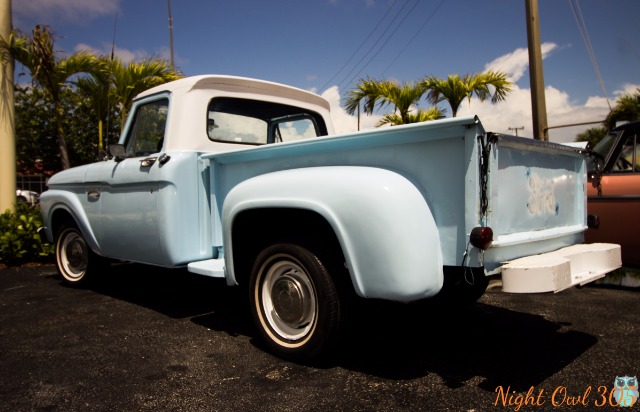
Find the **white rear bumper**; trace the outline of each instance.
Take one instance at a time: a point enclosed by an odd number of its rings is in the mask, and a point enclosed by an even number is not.
[[[609,272],[621,267],[621,251],[619,245],[613,244],[595,243],[597,244],[582,244],[566,247],[553,252],[520,258],[506,263],[502,267],[503,292],[516,293],[558,292],[575,285],[583,285],[604,276]]]

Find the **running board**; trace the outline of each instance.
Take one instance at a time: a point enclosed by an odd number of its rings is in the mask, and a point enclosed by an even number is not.
[[[192,262],[187,265],[188,271],[194,273],[206,276],[217,278],[225,278],[225,263],[223,258],[220,259],[211,259],[202,261]]]
[[[621,251],[620,246],[615,244],[597,243],[593,244],[582,244],[566,247],[553,252],[520,258],[506,263],[502,266],[502,277],[503,291],[510,293],[522,293],[559,292],[575,285],[583,285],[603,277],[609,272],[621,267]]]

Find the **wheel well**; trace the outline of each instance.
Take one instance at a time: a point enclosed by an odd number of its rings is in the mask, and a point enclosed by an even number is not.
[[[291,208],[271,208],[267,209],[258,209],[241,212],[234,220],[232,228],[232,235],[233,257],[236,280],[242,285],[247,285],[253,264],[259,252],[270,244],[283,242],[297,244],[311,250],[321,258],[326,265],[331,265],[334,270],[344,271],[344,256],[334,230],[324,217],[313,211]]]
[[[67,223],[77,224],[74,219],[72,215],[68,211],[61,209],[54,211],[51,220],[51,229],[55,242],[55,237],[58,232],[63,225]]]

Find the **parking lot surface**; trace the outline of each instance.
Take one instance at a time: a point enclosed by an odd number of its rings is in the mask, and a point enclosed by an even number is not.
[[[0,269],[0,410],[54,410],[297,411],[418,411],[611,410],[616,397],[610,396],[616,376],[640,376],[640,331],[637,313],[640,306],[640,291],[627,288],[584,287],[557,294],[507,295],[493,288],[476,304],[461,310],[376,303],[367,305],[336,354],[320,365],[302,365],[284,361],[265,352],[255,338],[244,294],[221,281],[177,271],[133,265],[115,265],[89,289],[65,287],[52,265]]]

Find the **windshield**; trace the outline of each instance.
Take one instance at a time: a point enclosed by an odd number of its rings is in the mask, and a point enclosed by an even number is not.
[[[616,139],[621,132],[611,132],[603,138],[594,148],[593,150],[598,153],[602,156],[606,158],[610,150]]]
[[[616,141],[621,131],[617,132],[611,132],[604,137],[593,149],[593,151],[602,157],[598,160],[602,167],[613,145]],[[596,168],[594,157],[590,157],[588,161],[588,170],[595,170]]]

